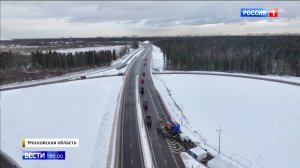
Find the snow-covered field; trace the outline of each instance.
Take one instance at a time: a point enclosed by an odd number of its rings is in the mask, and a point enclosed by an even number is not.
[[[296,168],[300,168],[300,144],[300,136],[299,132],[300,128],[300,113],[299,109],[300,101],[300,87],[272,82],[251,79],[204,75],[178,75],[153,75],[155,85],[164,99],[174,119],[181,123],[181,110],[183,114],[184,131],[188,132],[192,138],[200,142],[202,146],[209,149],[215,154],[218,146],[218,133],[215,131],[222,125],[222,131],[221,145],[222,157],[226,160],[231,160],[237,167],[270,168],[279,168],[283,167]]]
[[[123,77],[112,77],[108,78],[90,79],[85,80],[27,88],[1,92],[1,149],[5,152],[24,168],[29,168],[33,167],[37,168],[68,167],[76,168],[89,167],[97,167],[101,168],[106,167],[108,154],[113,151],[109,151],[109,145],[112,141],[111,137],[114,119],[115,119],[118,95],[123,82]],[[41,149],[37,148],[21,148],[21,142],[22,138],[79,138],[79,148],[45,148]],[[22,150],[66,150],[66,160],[62,161],[43,161],[33,160],[35,161],[22,160]]]
[[[117,53],[122,47],[125,47],[122,45],[115,45],[113,46],[106,46],[90,47],[77,48],[61,49],[55,50],[56,52],[63,53],[70,53],[75,54],[75,52],[81,52],[94,51],[98,52],[99,51],[108,50],[112,50],[110,51],[116,50]]]
[[[153,75],[154,83],[159,92],[162,96],[169,112],[170,112],[173,119],[179,123],[183,122],[182,130],[190,136],[194,141],[199,142],[202,147],[206,148],[215,155],[217,155],[218,141],[218,132],[216,131],[221,125],[222,129],[221,142],[221,158],[233,164],[237,167],[268,168],[279,168],[283,167],[296,168],[300,168],[300,156],[299,152],[300,148],[298,144],[300,140],[300,113],[299,109],[300,99],[300,87],[291,85],[273,82],[252,79],[220,76],[189,74],[181,75],[177,74],[169,75]],[[164,62],[160,49],[154,46],[151,63],[152,71],[163,71]],[[264,76],[244,74],[237,75],[267,78],[296,82],[300,82],[300,77],[278,76]],[[214,72],[204,72],[215,74],[230,74],[232,73]],[[202,71],[194,71],[195,74]]]

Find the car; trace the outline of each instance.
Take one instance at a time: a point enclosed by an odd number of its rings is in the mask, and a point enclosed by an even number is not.
[[[86,79],[86,76],[80,76],[80,79]]]
[[[144,78],[142,76],[141,80],[141,84],[145,83],[144,82]]]
[[[145,76],[145,72],[143,72],[142,75]]]
[[[147,126],[150,126],[151,128],[152,123],[152,119],[150,114],[147,114],[145,118],[145,119]]]
[[[143,107],[146,111],[148,108],[148,103],[149,102],[145,101],[143,103]]]
[[[144,94],[144,87],[141,87],[140,89],[140,93],[143,94]]]

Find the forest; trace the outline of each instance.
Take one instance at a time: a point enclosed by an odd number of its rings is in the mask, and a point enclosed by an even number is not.
[[[300,76],[300,36],[295,36],[282,35],[278,36],[209,36],[187,37],[179,37],[159,39],[154,42],[161,49],[164,54],[165,65],[165,69],[170,70],[181,70],[214,71],[240,73],[244,73],[264,75],[281,75]]]
[[[105,66],[110,66],[111,62],[124,55],[129,52],[129,47],[122,47],[119,51],[113,50],[91,51],[84,52],[66,53],[61,53],[54,51],[32,51],[29,55],[25,55],[20,53],[8,51],[0,51],[0,66],[1,78],[0,84],[1,84],[19,81],[24,81],[54,76],[62,75],[66,73],[78,71],[93,68]]]

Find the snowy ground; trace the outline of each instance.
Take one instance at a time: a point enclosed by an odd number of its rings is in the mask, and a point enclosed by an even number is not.
[[[101,168],[106,167],[107,158],[114,119],[115,115],[118,96],[122,83],[124,77],[112,77],[108,78],[92,79],[42,86],[1,92],[1,149],[15,160],[20,166],[28,168],[34,167],[37,168],[55,167],[60,168],[70,167],[74,168],[91,167],[97,167]],[[21,148],[21,142],[22,138],[79,138],[79,148],[45,148],[41,149],[37,148]],[[66,150],[66,161],[28,161],[22,160],[22,150]]]
[[[154,83],[167,104],[170,111],[174,119],[181,123],[181,110],[184,115],[183,117],[184,129],[194,139],[199,141],[203,147],[210,149],[215,154],[218,144],[218,134],[216,131],[221,124],[223,130],[222,137],[222,157],[233,162],[237,167],[270,168],[279,168],[283,167],[296,168],[300,167],[300,156],[299,152],[300,148],[298,144],[300,140],[300,135],[298,132],[300,129],[300,114],[299,110],[300,98],[300,87],[290,85],[252,79],[234,78],[218,76],[200,75],[178,75],[154,75]]]
[[[116,50],[117,53],[122,47],[125,47],[122,45],[115,45],[113,46],[105,46],[89,47],[77,48],[61,49],[55,50],[56,52],[63,53],[70,53],[75,54],[75,52],[81,52],[94,51],[98,52],[99,51],[108,50],[112,50],[110,51]]]
[[[300,135],[298,131],[300,128],[300,114],[299,110],[300,98],[300,87],[279,83],[243,78],[203,75],[182,75],[175,74],[171,75],[153,75],[155,86],[162,96],[173,119],[183,124],[183,131],[189,135],[193,140],[200,143],[202,147],[206,148],[215,155],[217,155],[218,137],[217,129],[222,126],[221,158],[232,163],[238,167],[267,168],[279,168],[283,167],[296,168],[300,167],[299,154],[300,147],[298,143],[300,140]],[[161,51],[155,45],[151,63],[153,73],[157,70],[163,72],[163,59]],[[300,77],[278,76],[264,76],[244,74],[237,74],[240,75],[260,77],[291,81],[300,83]],[[221,72],[209,72],[207,73],[230,74]],[[193,71],[196,73],[200,71]]]

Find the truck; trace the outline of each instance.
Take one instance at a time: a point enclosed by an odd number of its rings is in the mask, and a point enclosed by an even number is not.
[[[193,148],[192,148],[187,151],[192,157],[200,162],[202,162],[206,159],[207,155],[207,151],[202,148],[198,146]]]
[[[146,111],[148,108],[148,103],[149,102],[145,101],[143,103],[143,107]]]
[[[141,87],[140,89],[140,93],[143,94],[144,94],[144,87]]]
[[[171,130],[173,134],[179,134],[181,132],[180,129],[180,125],[176,122],[170,122],[171,124]]]
[[[147,114],[145,118],[145,119],[147,126],[150,126],[151,128],[152,122],[151,115],[149,114]]]

